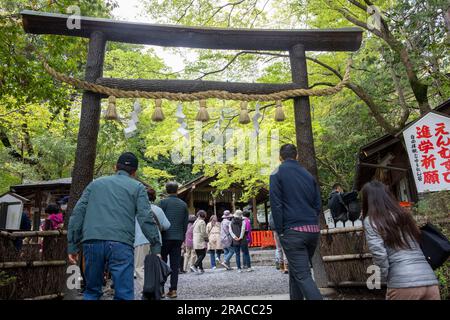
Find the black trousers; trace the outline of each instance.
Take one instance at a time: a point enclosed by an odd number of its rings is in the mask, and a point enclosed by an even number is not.
[[[167,263],[168,257],[169,255],[170,259],[170,267],[172,271],[170,278],[170,290],[177,290],[178,279],[180,262],[181,258],[181,252],[182,240],[163,240],[161,252],[161,256],[163,261]]]
[[[290,298],[292,300],[322,300],[322,296],[317,286],[312,278],[310,264],[318,242],[320,234],[318,233],[312,233],[300,232],[293,230],[286,230],[283,235],[280,235],[280,241],[288,261]]]
[[[197,257],[197,259],[194,265],[196,267],[202,270],[203,270],[203,261],[206,255],[206,249],[197,249],[195,250]]]

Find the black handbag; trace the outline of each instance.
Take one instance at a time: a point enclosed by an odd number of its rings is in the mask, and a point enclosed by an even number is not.
[[[444,264],[448,259],[450,255],[450,242],[435,226],[430,223],[428,223],[420,228],[421,232],[421,238],[420,245],[426,259],[431,266],[433,270],[438,268]]]

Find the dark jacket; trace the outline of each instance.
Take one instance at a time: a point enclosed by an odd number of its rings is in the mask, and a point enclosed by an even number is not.
[[[342,194],[340,192],[336,191],[332,191],[328,199],[328,207],[335,222],[341,220],[345,222],[347,219],[347,210],[345,206],[342,202],[343,202]]]
[[[230,228],[233,234],[237,237],[242,237],[242,239],[238,241],[232,239],[232,245],[235,246],[245,245],[248,244],[247,237],[247,233],[245,230],[245,224],[242,218],[239,218],[233,217],[232,222],[231,220]]]
[[[144,264],[144,277],[143,296],[143,300],[161,300],[161,295],[164,291],[164,285],[168,277],[171,273],[170,267],[160,259],[156,254],[150,254],[145,257]]]
[[[31,221],[28,216],[24,211],[22,214],[20,226],[20,230],[23,231],[30,231],[31,229],[32,224]],[[17,239],[14,241],[16,249],[19,251],[21,250],[23,243],[23,237],[19,238],[15,238]]]
[[[319,215],[321,211],[321,202],[320,191],[316,181],[310,173],[295,160],[286,160],[270,175],[270,203],[276,231],[281,235],[287,229],[294,227],[306,225],[319,225]]]
[[[163,232],[162,233],[162,240],[179,240],[184,241],[185,235],[186,234],[189,216],[188,208],[186,203],[175,195],[170,195],[165,199],[161,200],[160,207],[164,212],[171,225],[169,229]]]

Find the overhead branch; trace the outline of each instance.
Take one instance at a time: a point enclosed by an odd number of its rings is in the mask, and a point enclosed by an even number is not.
[[[221,68],[220,69],[208,72],[201,72],[203,73],[202,76],[199,77],[194,80],[200,80],[209,75],[219,73],[225,70],[240,56],[247,53],[249,53],[245,51],[241,51],[236,54]]]
[[[387,132],[392,133],[396,132],[398,130],[392,126],[385,118],[382,114],[379,107],[372,98],[369,93],[368,93],[360,86],[354,83],[350,82],[345,85],[354,92],[369,108],[373,116],[380,126],[382,126]],[[340,79],[344,78],[339,71],[325,63],[317,59],[313,58],[307,58],[307,59],[327,69],[336,75]]]
[[[270,0],[266,0],[266,1],[263,6],[261,10],[257,9],[257,12],[250,25],[250,28],[254,28],[253,27],[258,17],[264,12],[265,8]]]
[[[430,110],[431,110],[428,100],[428,85],[422,82],[418,79],[417,72],[411,60],[407,49],[400,40],[396,39],[392,33],[385,19],[380,14],[377,18],[379,19],[379,28],[371,28],[364,22],[357,19],[356,17],[349,13],[348,9],[343,8],[336,5],[331,1],[328,1],[329,5],[335,10],[342,14],[347,20],[356,25],[369,31],[386,42],[387,45],[397,54],[405,68],[409,83],[413,92],[422,115]],[[369,1],[365,1],[369,5],[373,4]]]
[[[392,65],[390,65],[389,68],[398,97],[398,101],[401,108],[402,108],[402,112],[398,125],[399,127],[403,127],[408,119],[410,114],[410,109],[406,101],[403,88],[402,88],[399,77],[396,73]]]
[[[219,6],[208,19],[203,24],[203,25],[207,25],[217,14],[225,8],[230,6],[233,8],[238,5],[243,3],[246,0],[238,0],[240,1],[226,3],[226,4]]]
[[[195,1],[196,0],[191,0],[191,2],[189,4],[184,10],[181,16],[177,19],[176,23],[180,23],[181,20],[186,16],[188,11],[192,6]]]
[[[4,132],[4,128],[0,127],[0,140],[3,145],[7,150],[8,148],[8,154],[12,157],[26,164],[33,165],[37,165],[38,161],[37,160],[25,157],[15,150],[10,141],[5,131]]]
[[[354,0],[348,0],[350,3],[357,7],[365,12],[367,12],[367,5],[363,4],[358,1]]]

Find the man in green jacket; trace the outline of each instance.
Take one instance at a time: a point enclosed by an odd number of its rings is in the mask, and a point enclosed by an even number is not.
[[[138,160],[134,154],[128,152],[122,154],[117,161],[115,175],[100,178],[93,181],[87,186],[72,212],[69,222],[68,231],[68,247],[69,261],[75,264],[78,260],[79,247],[81,243],[85,260],[85,282],[84,300],[98,300],[102,296],[103,274],[107,265],[112,276],[115,292],[115,300],[134,300],[134,294],[133,278],[134,274],[134,253],[135,223],[137,219],[145,236],[150,241],[152,253],[161,254],[161,244],[157,227],[144,185],[134,179],[138,165]]]

